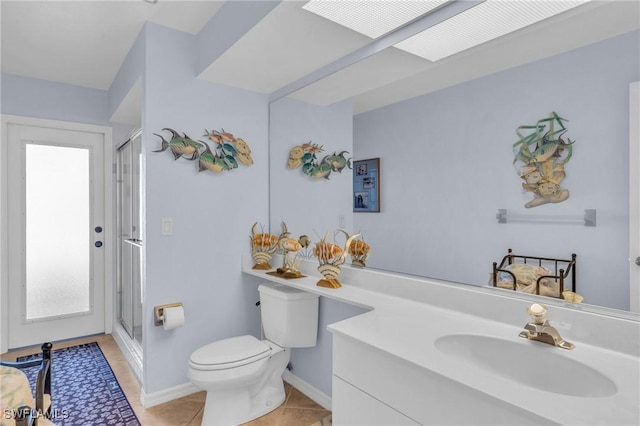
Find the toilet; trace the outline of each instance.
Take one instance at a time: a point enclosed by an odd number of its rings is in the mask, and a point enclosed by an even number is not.
[[[206,391],[206,397],[202,425],[235,425],[253,420],[275,409],[284,402],[285,396],[282,375],[290,360],[290,348],[312,347],[316,345],[318,322],[318,295],[299,290],[288,286],[272,283],[262,283],[258,288],[260,295],[261,316],[265,340],[260,340],[250,335],[234,337],[214,342],[195,350],[190,356],[188,368],[188,379],[196,386]]]

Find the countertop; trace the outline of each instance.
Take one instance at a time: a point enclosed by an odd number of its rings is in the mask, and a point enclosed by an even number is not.
[[[565,339],[576,344],[576,348],[571,351],[517,337],[527,320],[526,313],[522,318],[522,324],[508,324],[451,309],[444,309],[434,305],[384,293],[345,283],[338,289],[330,289],[316,286],[319,275],[293,279],[285,279],[269,275],[264,271],[251,269],[251,260],[244,259],[242,272],[255,276],[303,290],[346,303],[369,309],[366,313],[329,325],[328,329],[333,333],[363,343],[421,368],[435,372],[464,385],[558,423],[582,425],[589,424],[605,424],[609,425],[640,424],[640,361],[637,356],[609,350],[574,339],[559,330]],[[453,334],[474,334],[500,338],[522,345],[534,345],[533,350],[543,349],[557,351],[556,355],[588,365],[613,380],[618,390],[614,395],[605,397],[578,397],[547,392],[523,385],[471,364],[452,359],[437,349],[434,343],[439,337]],[[429,292],[429,283],[425,281],[424,291]],[[545,368],[524,365],[522,368]],[[554,325],[553,318],[550,314],[549,321]]]

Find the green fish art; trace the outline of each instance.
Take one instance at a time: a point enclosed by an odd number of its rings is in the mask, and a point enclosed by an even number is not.
[[[561,138],[568,130],[564,122],[568,121],[552,111],[547,118],[542,118],[532,125],[523,125],[516,128],[516,133],[519,138],[512,146],[514,157],[513,164],[522,181],[522,189],[533,194],[533,198],[525,204],[525,208],[531,208],[550,203],[560,203],[569,198],[569,190],[561,187],[562,182],[566,176],[565,166],[572,156],[574,140],[569,139],[565,140]]]
[[[239,163],[249,166],[253,164],[250,146],[241,138],[237,138],[232,134],[222,129],[209,131],[205,129],[205,135],[211,143],[215,142],[213,151],[206,142],[200,140],[196,141],[192,139],[185,134],[180,135],[176,130],[169,128],[163,128],[162,130],[172,133],[170,140],[166,140],[162,135],[153,133],[161,139],[161,148],[152,152],[162,152],[169,149],[173,155],[174,159],[184,158],[188,160],[194,160],[198,159],[198,171],[203,171],[208,170],[215,173],[226,171],[238,168]]]
[[[331,172],[337,172],[341,173],[345,167],[352,168],[351,159],[344,156],[350,152],[342,150],[339,154],[335,152],[331,156],[326,156],[319,162],[316,155],[323,151],[323,146],[310,142],[294,147],[290,150],[287,166],[292,169],[301,167],[303,173],[316,179],[329,179]]]
[[[321,179],[323,178],[328,180],[331,173],[332,172],[331,165],[327,163],[321,163],[311,169],[309,175],[317,179]]]
[[[154,133],[154,135],[160,137],[162,141],[161,149],[152,152],[162,152],[169,148],[173,154],[175,161],[185,155],[184,158],[188,160],[194,160],[198,158],[200,149],[204,148],[202,143],[191,139],[185,134],[182,136],[174,130],[169,128],[164,128],[161,130],[171,132],[172,136],[168,142],[163,136]],[[188,155],[192,156],[189,158],[185,157]]]
[[[221,157],[213,153],[210,148],[209,145],[203,142],[206,147],[205,151],[200,155],[199,160],[199,171],[203,171],[208,170],[215,173],[217,173],[230,169],[226,161]],[[237,162],[236,165],[237,168]]]
[[[347,167],[351,170],[351,158],[347,159],[344,155],[350,153],[347,151],[343,151],[338,154],[337,155],[334,151],[333,155],[326,157],[322,160],[330,165],[333,172],[337,172],[341,173],[344,168]]]

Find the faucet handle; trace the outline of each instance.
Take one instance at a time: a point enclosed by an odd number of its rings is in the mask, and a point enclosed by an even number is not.
[[[531,317],[533,324],[544,324],[547,319],[547,308],[543,305],[535,303],[529,307],[527,311]]]

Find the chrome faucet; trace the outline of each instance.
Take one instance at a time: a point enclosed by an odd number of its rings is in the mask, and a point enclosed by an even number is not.
[[[527,311],[531,317],[531,321],[525,325],[524,330],[519,333],[519,336],[525,338],[538,341],[570,350],[574,348],[574,344],[567,342],[563,339],[561,337],[556,329],[550,325],[547,319],[547,310],[545,306],[535,303],[529,307]]]

